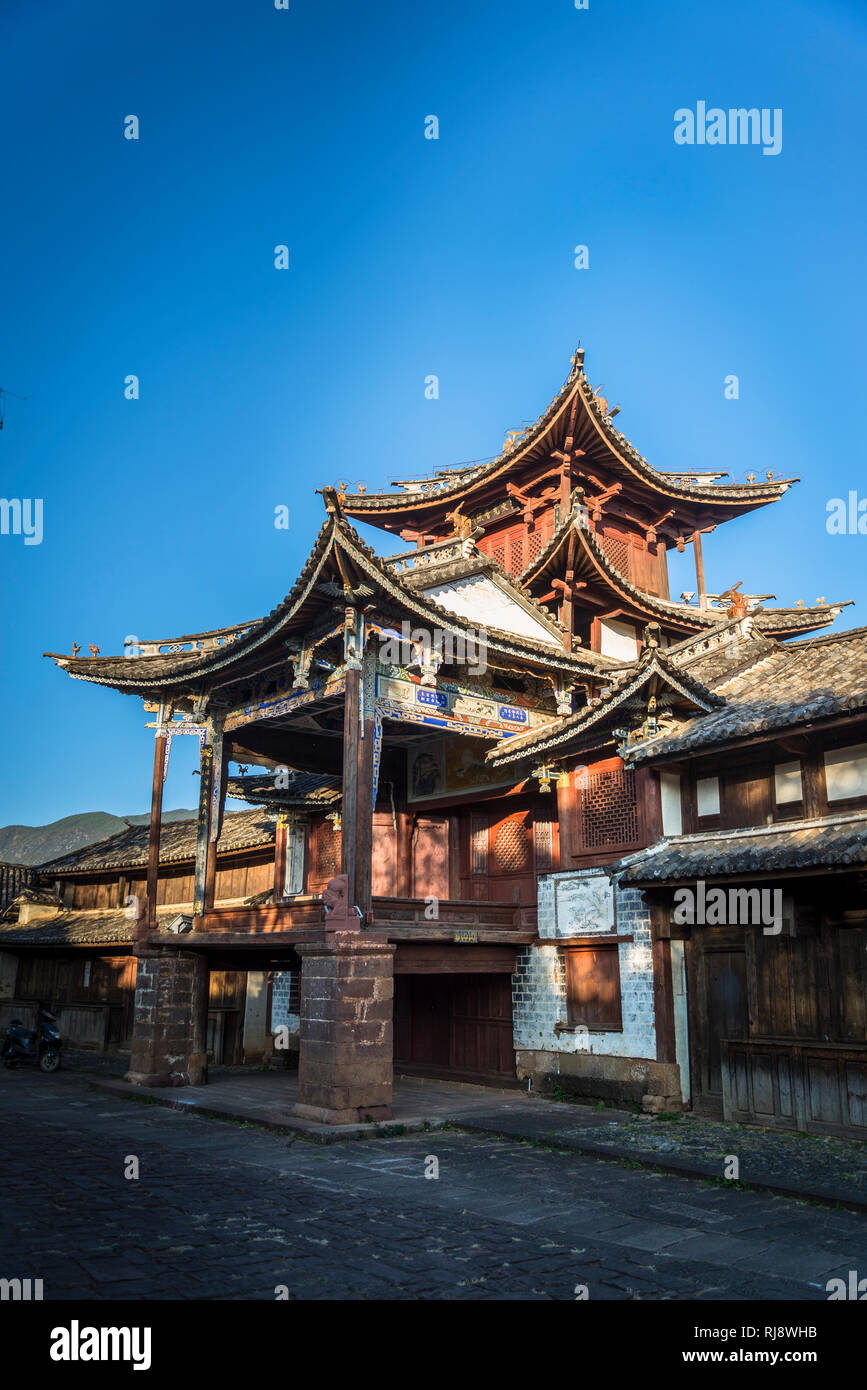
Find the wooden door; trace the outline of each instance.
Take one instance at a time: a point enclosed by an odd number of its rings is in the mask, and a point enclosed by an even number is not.
[[[722,1039],[742,1040],[749,1036],[749,1011],[746,956],[743,929],[694,928],[688,947],[689,984],[689,1009],[694,1109],[719,1116],[722,1112]]]
[[[451,1066],[457,1070],[480,1075],[515,1075],[515,1067],[512,1016],[511,975],[454,975],[451,1015]]]
[[[432,974],[396,975],[394,1003],[395,1066],[438,1075],[449,1074],[480,1078],[515,1077],[512,1013],[511,978],[509,974]]]
[[[446,975],[423,974],[419,975],[399,975],[395,977],[395,1060],[414,1067],[447,1070],[450,1065],[450,1005],[451,977]]]
[[[435,897],[446,900],[450,897],[449,886],[449,821],[447,816],[426,815],[417,817],[413,835],[413,896],[418,898]]]

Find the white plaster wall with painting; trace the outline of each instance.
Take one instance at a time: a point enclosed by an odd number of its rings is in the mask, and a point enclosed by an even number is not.
[[[542,944],[519,950],[513,1000],[515,1046],[519,1049],[655,1060],[656,1056],[650,914],[642,893],[636,889],[614,889],[607,875],[596,870],[577,870],[540,876],[538,883],[538,931]],[[633,938],[618,945],[620,976],[622,1030],[569,1031],[564,939],[614,934]]]

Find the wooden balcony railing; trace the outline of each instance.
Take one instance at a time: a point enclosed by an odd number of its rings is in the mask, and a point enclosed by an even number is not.
[[[500,931],[513,929],[526,931],[536,926],[536,907],[486,901],[441,899],[436,902],[437,916],[431,917],[431,900],[422,898],[380,898],[373,898],[374,924],[387,931],[389,925],[400,926],[467,928],[486,928]]]
[[[439,928],[528,932],[536,928],[536,907],[466,900],[438,900],[436,917],[431,917],[429,900],[422,898],[407,899],[375,897],[372,902],[374,928],[387,931],[391,928],[417,927],[419,932]],[[253,906],[233,905],[213,908],[196,921],[196,931],[211,934],[252,935],[314,930],[324,926],[323,907],[320,897],[303,897],[283,904]]]

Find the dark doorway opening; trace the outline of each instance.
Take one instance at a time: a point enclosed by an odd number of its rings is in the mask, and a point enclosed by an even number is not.
[[[516,1079],[512,1016],[511,975],[499,973],[400,974],[395,977],[394,1028],[396,1069],[410,1073],[506,1084]]]

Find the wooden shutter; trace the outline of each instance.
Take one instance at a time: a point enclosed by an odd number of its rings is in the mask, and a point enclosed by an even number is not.
[[[568,1019],[571,1026],[583,1025],[590,1029],[618,1031],[622,1029],[621,991],[618,947],[616,942],[565,948]]]
[[[333,822],[324,819],[310,824],[308,892],[318,893],[328,881],[340,873],[341,853],[341,834],[334,827]]]

